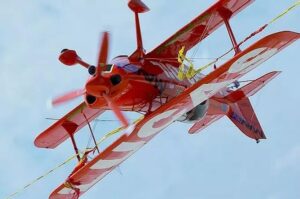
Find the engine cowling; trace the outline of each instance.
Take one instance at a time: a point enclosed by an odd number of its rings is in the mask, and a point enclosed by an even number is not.
[[[183,115],[176,121],[178,121],[186,123],[194,123],[199,120],[200,120],[206,115],[209,105],[209,101],[207,100],[198,105],[194,108]]]

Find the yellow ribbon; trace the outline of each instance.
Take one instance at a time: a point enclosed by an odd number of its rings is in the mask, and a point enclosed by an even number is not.
[[[185,56],[184,52],[185,50],[185,46],[184,46],[179,50],[178,55],[178,61],[180,64],[177,76],[179,80],[183,81],[186,78],[191,79],[189,78],[195,77],[193,76],[197,74],[197,72],[194,68],[193,62]],[[189,65],[189,67],[187,71],[185,73],[185,67],[184,62],[186,61]]]
[[[273,23],[284,16],[285,15],[297,7],[300,6],[300,0],[296,2],[291,6],[283,12],[269,22],[268,24],[272,24]]]
[[[68,163],[76,157],[77,157],[78,154],[76,154],[70,157],[65,161],[52,169],[48,171],[44,174],[35,179],[26,185],[21,189],[12,194],[5,198],[6,199],[11,199],[15,197],[26,190],[26,189],[39,181],[55,171]],[[99,145],[108,138],[113,135],[119,132],[124,129],[124,127],[120,127],[118,128],[113,130],[108,133],[101,138],[97,144],[97,146]],[[134,124],[136,124],[144,118],[144,116],[141,117],[134,121]],[[65,184],[65,186],[70,186],[70,184]],[[83,154],[85,153],[79,152],[79,154]],[[82,159],[81,160],[82,162]]]
[[[221,56],[212,62],[208,63],[208,64],[203,66],[196,70],[194,68],[192,61],[185,56],[184,53],[185,48],[184,45],[178,53],[178,61],[180,64],[178,73],[178,77],[181,81],[185,79],[186,78],[190,79],[191,78],[202,71],[218,62],[218,60],[224,57],[228,54],[234,49],[232,48]],[[258,33],[262,31],[269,25],[275,22],[299,6],[300,6],[300,0],[298,0],[291,6],[287,9],[258,30],[253,33],[250,34],[245,40],[240,43],[239,44],[238,46],[242,45],[244,43]],[[187,72],[185,74],[184,69],[184,61],[187,61],[189,64],[189,68]]]

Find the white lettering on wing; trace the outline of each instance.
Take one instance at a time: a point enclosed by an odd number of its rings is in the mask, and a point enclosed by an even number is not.
[[[179,117],[186,112],[185,108],[182,110],[178,111],[178,109],[173,109],[159,114],[154,117],[145,123],[140,129],[138,133],[138,137],[142,138],[146,138],[156,134],[158,132],[162,130]],[[164,120],[162,119],[166,119],[168,121],[157,127],[154,127],[155,123]]]
[[[220,82],[216,83],[204,84],[199,87],[192,92],[191,91],[190,96],[192,100],[192,102],[194,107],[198,105],[209,98],[209,97],[213,95],[221,89],[225,87],[231,83],[233,82],[233,80],[229,80],[229,81]]]
[[[270,49],[265,47],[261,47],[263,48],[260,48],[253,50],[239,58],[237,61],[235,61],[229,69],[228,72],[231,73],[237,73],[244,74],[250,71],[274,55],[278,52],[278,49],[274,48]]]
[[[143,141],[139,141],[137,142],[123,142],[114,149],[112,150],[115,152],[126,152],[130,151],[137,150],[145,144],[145,142]]]
[[[92,169],[109,169],[119,164],[124,160],[127,158],[127,154],[126,156],[119,159],[113,159],[109,160],[105,159],[101,159],[94,164],[94,165],[89,168]]]

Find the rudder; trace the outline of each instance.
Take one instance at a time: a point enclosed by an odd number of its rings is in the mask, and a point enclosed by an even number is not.
[[[258,120],[250,101],[249,97],[253,95],[262,88],[273,79],[281,73],[278,71],[273,71],[255,80],[243,87],[235,91],[234,91],[224,98],[225,99],[225,103],[229,105],[229,109],[226,114],[229,119],[247,136],[251,138],[256,140],[257,142],[261,139],[266,139],[264,132]]]
[[[247,136],[251,138],[256,140],[257,142],[261,139],[267,139],[254,111],[250,101],[249,98],[243,98],[243,99],[235,103],[229,103],[230,108],[227,114],[228,118]]]

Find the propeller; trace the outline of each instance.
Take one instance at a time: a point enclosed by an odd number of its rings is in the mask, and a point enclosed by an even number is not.
[[[96,74],[96,78],[103,76],[101,74],[103,70],[103,67],[105,67],[107,63],[108,54],[109,46],[109,34],[108,32],[104,32],[102,36],[102,41],[99,53]],[[101,95],[105,100],[110,109],[112,110],[115,115],[119,120],[124,127],[128,127],[129,126],[129,122],[128,121],[123,114],[120,109],[113,100],[113,99],[108,96],[105,92],[102,92]]]
[[[99,50],[99,53],[97,67],[97,75],[100,76],[101,76],[101,72],[103,71],[103,67],[105,67],[107,62],[108,53],[109,47],[109,34],[108,32],[104,32],[102,36],[102,41],[101,46]]]
[[[85,94],[86,93],[85,89],[79,89],[77,90],[71,91],[55,98],[52,101],[52,106],[57,106],[64,103],[69,102],[69,101],[74,99]]]
[[[63,95],[56,98],[52,101],[52,105],[56,106],[64,103],[74,99],[85,94],[99,97],[103,97],[106,102],[108,106],[114,113],[124,127],[128,127],[129,123],[128,121],[122,112],[120,108],[108,94],[109,92],[109,86],[106,81],[102,74],[103,69],[107,64],[108,55],[109,47],[109,33],[104,31],[102,35],[101,44],[99,50],[98,61],[96,67],[85,62],[77,55],[76,51],[73,50],[63,49],[58,59],[64,64],[68,66],[72,66],[76,64],[79,64],[88,69],[89,74],[93,76],[86,85],[86,89],[81,89],[69,92]]]
[[[109,107],[113,112],[118,119],[121,123],[124,126],[122,127],[127,127],[129,126],[129,122],[128,121],[124,115],[121,111],[120,109],[115,103],[108,95],[104,94],[102,95],[105,100],[107,103]]]

